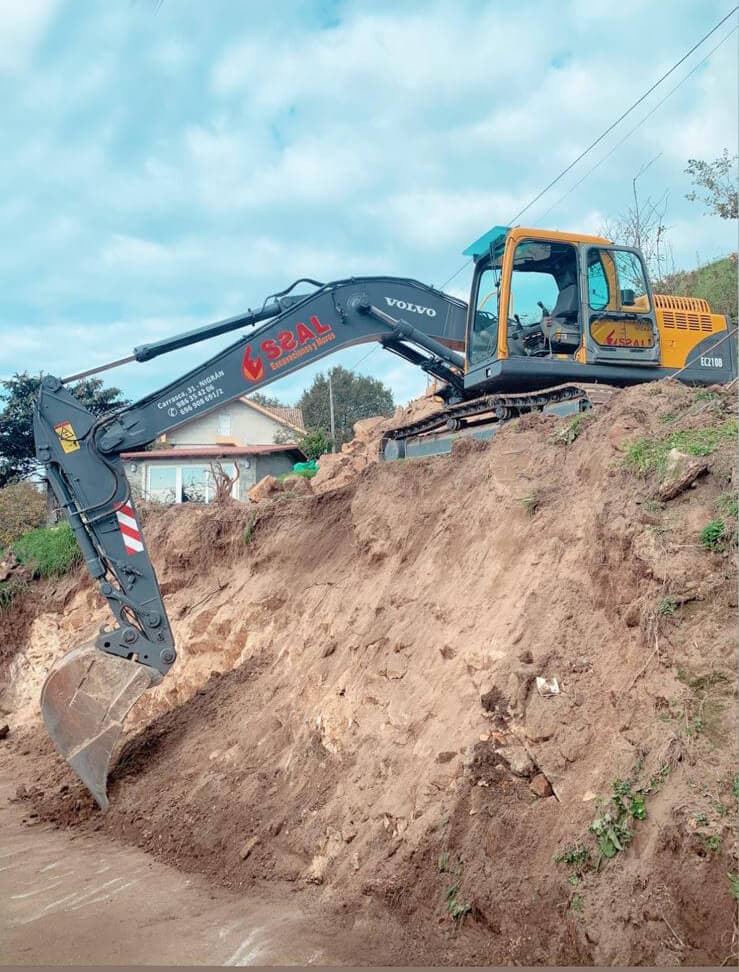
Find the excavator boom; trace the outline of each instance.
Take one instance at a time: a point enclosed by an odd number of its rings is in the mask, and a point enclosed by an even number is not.
[[[85,409],[58,377],[44,376],[33,416],[37,458],[46,465],[48,480],[77,537],[85,562],[115,618],[93,641],[63,656],[49,673],[42,694],[42,715],[52,740],[104,810],[107,806],[106,783],[109,761],[127,714],[142,693],[163,678],[176,659],[174,638],[124,470],[121,452],[139,449],[188,419],[201,416],[331,353],[364,342],[375,341],[443,381],[448,401],[461,401],[465,398],[463,349],[467,304],[415,281],[401,278],[369,277],[319,285],[307,296],[285,292],[267,301],[261,309],[134,350],[132,357],[139,361],[243,327],[258,327],[182,378],[130,406],[98,419]]]

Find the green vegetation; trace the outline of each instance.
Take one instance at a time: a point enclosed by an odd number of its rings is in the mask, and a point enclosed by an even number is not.
[[[462,922],[465,916],[471,912],[472,908],[471,904],[467,902],[463,902],[458,899],[459,885],[455,884],[447,889],[447,909],[450,915],[455,921]]]
[[[679,667],[675,675],[691,692],[690,696],[678,701],[670,711],[669,719],[674,720],[676,732],[683,734],[688,740],[695,741],[700,737],[704,739],[711,745],[720,745],[724,739],[723,714],[732,692],[733,681],[725,672],[718,670],[699,675],[694,675]]]
[[[580,413],[568,421],[560,424],[551,437],[551,441],[557,444],[570,445],[577,439],[584,429],[587,422],[593,418],[592,411],[588,410]]]
[[[536,493],[533,493],[523,497],[521,501],[527,514],[532,517],[534,516],[538,509],[540,504],[540,499]]]
[[[627,469],[643,477],[654,472],[662,475],[665,470],[669,452],[673,449],[695,456],[707,456],[722,444],[732,442],[736,437],[738,429],[736,419],[730,419],[720,424],[700,429],[690,429],[676,430],[669,435],[658,439],[639,438],[629,445],[624,461]]]
[[[307,432],[298,438],[297,443],[302,452],[307,456],[309,460],[317,460],[323,455],[330,452],[332,448],[332,441],[329,435],[320,429],[307,430]]]
[[[446,910],[452,919],[461,924],[466,916],[472,911],[471,903],[460,900],[459,896],[461,879],[463,871],[463,862],[461,858],[457,858],[453,863],[447,850],[440,852],[438,860],[438,870],[440,874],[450,874],[454,883],[446,887]]]
[[[71,527],[66,522],[57,526],[37,529],[25,534],[14,543],[12,549],[18,561],[30,568],[31,576],[35,578],[44,577],[60,576],[66,573],[81,560],[81,554]]]
[[[603,858],[612,858],[627,847],[633,838],[632,822],[646,818],[646,809],[644,797],[641,793],[632,791],[632,782],[616,779],[612,785],[612,795],[608,801],[598,800],[598,813],[589,828],[596,837],[599,855],[595,865],[597,871]]]
[[[611,797],[598,799],[596,803],[596,814],[588,830],[595,840],[597,855],[594,865],[591,856],[591,850],[584,844],[576,844],[566,848],[554,857],[554,863],[567,865],[571,870],[567,882],[577,887],[586,872],[593,869],[597,872],[604,858],[611,859],[627,848],[633,838],[635,825],[647,817],[646,799],[660,789],[670,773],[670,766],[664,763],[645,783],[637,784],[636,779],[641,770],[643,761],[639,760],[628,780],[617,778],[613,781]]]
[[[570,903],[570,908],[574,911],[579,913],[583,911],[584,900],[581,894],[575,894],[572,899]]]
[[[58,577],[68,572],[80,561],[82,556],[71,528],[68,524],[64,523],[54,527],[35,529],[27,532],[13,543],[10,548],[16,560],[28,569],[22,574],[15,576],[0,584],[0,610],[6,610],[17,595],[27,588],[29,578],[37,578]]]
[[[586,869],[590,862],[590,852],[588,848],[583,845],[573,845],[554,857],[554,863],[564,863],[575,866],[580,871]]]
[[[730,873],[726,873],[730,883],[730,893],[734,899],[739,900],[739,875],[734,874]]]
[[[720,552],[724,550],[730,537],[730,533],[727,529],[726,523],[721,519],[715,519],[705,526],[700,534],[700,543],[706,549],[712,552]]]
[[[258,519],[258,512],[254,510],[244,531],[243,540],[245,546],[248,546],[252,541],[254,532]]]
[[[735,799],[739,800],[739,774],[733,775],[732,784],[732,794]]]
[[[736,255],[731,255],[707,264],[694,270],[678,272],[670,275],[658,282],[655,289],[659,292],[679,296],[690,296],[707,300],[713,312],[728,315],[736,325],[737,320]]]
[[[718,497],[717,504],[718,510],[728,517],[731,517],[735,519],[739,518],[739,494],[735,492],[725,492]]]
[[[707,402],[709,403],[720,402],[720,397],[717,392],[704,388],[699,388],[695,390],[693,397],[696,403],[703,403]]]
[[[0,611],[6,610],[10,605],[15,597],[23,590],[27,588],[27,584],[23,581],[18,579],[13,579],[6,582],[0,583]]]
[[[712,671],[704,675],[696,676],[692,675],[684,669],[678,667],[677,672],[677,679],[694,691],[699,692],[703,692],[718,685],[727,685],[730,680],[726,673],[719,671]]]
[[[310,432],[321,432],[328,446],[321,451],[327,452],[332,436],[331,413],[331,400],[333,404],[335,443],[336,448],[353,439],[353,426],[359,420],[370,417],[392,415],[395,407],[391,390],[376,379],[361,375],[338,365],[330,368],[327,374],[321,373],[316,375],[310,387],[304,391],[297,403],[302,412],[306,429]],[[299,443],[306,453],[304,443],[302,439]]]
[[[318,469],[304,469],[302,470],[295,470],[280,474],[277,478],[279,482],[284,482],[288,479],[293,478],[311,479],[317,475]]]
[[[31,482],[23,481],[0,488],[0,549],[9,546],[29,530],[40,527],[44,524],[46,515],[46,498],[43,492],[39,491]]]
[[[678,599],[673,596],[664,597],[658,606],[657,613],[662,616],[673,616],[676,612],[679,605]]]

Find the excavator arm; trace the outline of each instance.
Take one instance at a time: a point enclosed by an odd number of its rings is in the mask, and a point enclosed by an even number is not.
[[[306,281],[317,288],[310,294],[294,295],[291,287],[266,301],[261,309],[135,349],[129,360],[146,361],[164,353],[248,326],[256,328],[180,379],[128,407],[96,419],[65,387],[65,380],[45,375],[33,415],[37,458],[46,466],[47,478],[75,534],[87,566],[114,617],[91,642],[73,650],[55,663],[42,689],[41,709],[51,740],[86,785],[102,809],[107,807],[106,783],[110,757],[130,708],[146,689],[160,681],[177,659],[174,639],[121,458],[123,452],[139,449],[173,428],[258,389],[333,352],[372,340],[445,382],[444,398],[451,403],[464,400],[464,347],[467,304],[413,280],[387,277],[352,278],[324,285]],[[103,369],[94,369],[65,379],[69,381]]]

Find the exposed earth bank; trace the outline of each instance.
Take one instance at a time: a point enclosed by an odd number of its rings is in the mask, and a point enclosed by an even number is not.
[[[317,493],[285,492],[257,505],[146,511],[145,530],[179,644],[180,660],[166,680],[139,703],[110,783],[111,810],[105,817],[50,747],[36,721],[38,689],[53,659],[93,635],[107,615],[83,574],[38,587],[0,615],[0,709],[12,730],[0,747],[0,772],[14,774],[29,811],[60,826],[121,836],[172,864],[234,889],[293,890],[347,927],[381,919],[397,931],[396,961],[444,964],[720,964],[736,953],[736,845],[733,827],[739,790],[736,765],[734,400],[728,391],[696,392],[670,381],[619,392],[594,415],[575,420],[536,415],[508,423],[490,444],[466,441],[451,456],[389,464],[352,461],[352,479]]]

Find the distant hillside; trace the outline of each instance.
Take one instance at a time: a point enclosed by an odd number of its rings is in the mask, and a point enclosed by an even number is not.
[[[691,271],[681,271],[667,276],[655,285],[656,292],[681,296],[692,296],[706,299],[714,312],[728,314],[734,324],[737,324],[737,253],[727,256]]]

